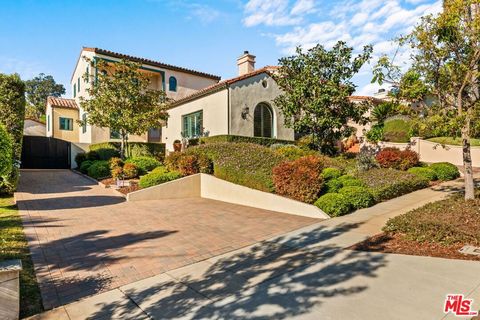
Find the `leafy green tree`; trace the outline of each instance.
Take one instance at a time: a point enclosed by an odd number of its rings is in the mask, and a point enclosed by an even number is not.
[[[57,84],[54,79],[51,75],[47,75],[40,73],[39,75],[30,80],[25,81],[25,89],[27,101],[28,102],[27,109],[30,116],[32,116],[36,119],[40,120],[45,114],[47,99],[48,96],[60,97],[63,94],[65,94],[65,87],[61,84]]]
[[[401,43],[409,45],[412,49],[412,68],[418,75],[412,80],[421,79],[429,89],[439,99],[439,107],[428,112],[426,119],[422,123],[424,130],[438,131],[439,127],[444,132],[448,132],[462,137],[464,171],[465,175],[465,199],[474,199],[474,188],[470,141],[471,136],[477,133],[480,116],[480,95],[479,91],[480,79],[479,67],[480,63],[480,0],[449,0],[444,2],[444,11],[437,16],[431,15],[425,16],[409,35],[401,39]],[[414,84],[411,88],[418,89]],[[409,87],[407,82],[404,86]]]
[[[0,177],[4,177],[10,173],[12,169],[13,163],[12,158],[13,152],[12,145],[12,141],[10,136],[3,125],[0,125]]]
[[[96,82],[88,88],[90,99],[80,98],[80,106],[87,114],[86,121],[78,121],[82,125],[86,123],[94,126],[107,127],[121,135],[121,157],[125,159],[125,152],[129,134],[143,134],[151,128],[160,127],[168,118],[167,110],[168,102],[164,91],[149,88],[150,82],[149,78],[139,70],[141,64],[126,60],[122,60],[113,64],[98,59],[95,66],[98,70]],[[86,73],[83,77],[89,77]]]
[[[355,104],[348,99],[354,93],[356,86],[352,83],[352,78],[371,57],[372,46],[365,46],[360,54],[353,58],[353,48],[348,46],[345,42],[340,41],[329,51],[322,46],[318,45],[304,52],[301,47],[297,47],[295,55],[279,59],[279,70],[273,76],[283,93],[276,98],[274,102],[284,115],[286,126],[294,129],[298,132],[304,132],[312,135],[313,145],[323,153],[335,153],[335,145],[337,141],[344,137],[351,135],[353,129],[347,125],[349,119],[363,124],[366,120],[364,115],[368,108],[367,104]]]
[[[15,191],[18,182],[20,158],[21,157],[25,107],[25,85],[24,83],[17,74],[10,75],[0,74],[0,124],[4,126],[11,138],[13,145],[12,168],[10,173],[0,178],[0,193],[11,193]]]

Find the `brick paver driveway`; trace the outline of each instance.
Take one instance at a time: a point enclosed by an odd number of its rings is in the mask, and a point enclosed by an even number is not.
[[[41,290],[44,307],[48,309],[92,294],[110,289],[255,243],[261,240],[293,230],[318,221],[313,219],[198,198],[175,200],[127,202],[111,190],[103,188],[68,170],[26,170],[21,173],[19,191],[16,196],[24,224]]]

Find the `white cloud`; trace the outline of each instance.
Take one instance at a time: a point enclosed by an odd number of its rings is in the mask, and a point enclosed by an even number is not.
[[[288,26],[297,25],[303,22],[306,15],[314,13],[316,11],[315,6],[315,2],[312,0],[298,0],[291,4],[288,0],[271,0],[267,1],[261,0],[249,0],[244,8],[245,17],[243,21],[245,26],[250,27],[261,25],[270,26]]]
[[[290,13],[293,15],[295,15],[307,13],[311,13],[316,10],[315,9],[315,4],[313,0],[298,0],[293,6]]]
[[[4,56],[0,56],[0,73],[10,74],[17,73],[21,76],[22,79],[30,79],[36,76],[42,72],[46,72],[44,68],[39,64],[32,62],[28,61],[23,61],[16,58],[8,57]]]

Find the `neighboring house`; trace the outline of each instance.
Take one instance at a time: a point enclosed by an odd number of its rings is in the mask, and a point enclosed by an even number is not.
[[[175,100],[189,95],[214,84],[218,83],[221,77],[156,61],[127,55],[97,48],[87,48],[83,47],[71,78],[71,84],[73,99],[66,99],[49,97],[47,104],[47,136],[51,136],[68,141],[91,144],[108,141],[121,141],[118,133],[112,131],[108,128],[104,128],[88,125],[80,127],[77,121],[88,116],[80,107],[80,97],[88,98],[88,87],[93,84],[98,71],[95,67],[95,62],[100,59],[112,63],[110,67],[114,68],[114,63],[124,59],[141,63],[141,69],[150,79],[152,88],[165,91],[168,97]],[[153,128],[142,135],[129,135],[129,141],[138,142],[161,142],[161,128]],[[85,57],[91,60],[91,64],[86,61]],[[84,75],[88,75],[85,79]]]
[[[369,103],[372,107],[377,105],[385,101],[385,100],[380,98],[368,96],[350,96],[350,101],[354,103]],[[366,132],[370,130],[371,126],[370,122],[364,125],[350,121],[349,120],[348,125],[356,129],[355,136],[356,134],[357,138],[362,138],[365,134]],[[364,116],[369,117],[370,117],[370,115],[371,109],[370,108]]]
[[[30,118],[26,118],[24,121],[24,128],[23,135],[28,136],[46,136],[46,125],[45,123],[35,119]]]
[[[162,129],[162,142],[166,143],[167,150],[173,150],[173,141],[185,138],[193,138],[208,134],[212,136],[225,134],[247,136],[274,138],[288,140],[294,140],[294,130],[284,126],[284,117],[272,101],[282,92],[271,76],[277,67],[264,67],[255,71],[255,57],[246,51],[237,60],[239,76],[234,78],[223,81],[178,100],[173,103],[169,111],[169,118],[166,125]]]

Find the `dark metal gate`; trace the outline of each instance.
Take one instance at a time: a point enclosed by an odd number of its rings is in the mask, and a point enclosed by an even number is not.
[[[21,160],[21,168],[30,169],[66,169],[70,168],[71,160],[71,143],[66,141],[54,138],[37,136],[23,136],[23,142]]]

